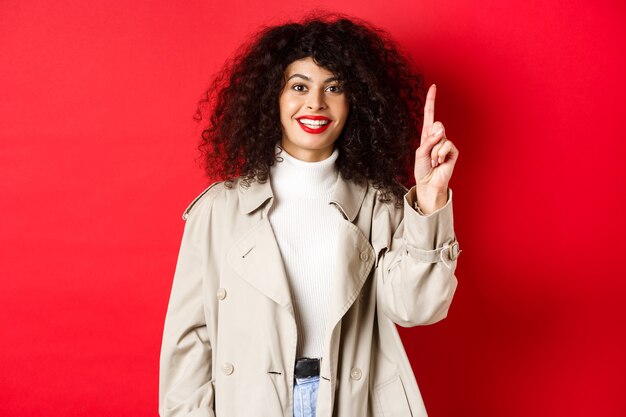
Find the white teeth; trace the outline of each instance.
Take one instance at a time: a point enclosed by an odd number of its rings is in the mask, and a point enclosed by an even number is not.
[[[302,118],[304,119],[299,119],[300,122],[309,126],[322,126],[327,124],[331,121],[327,120],[316,120],[306,119]]]

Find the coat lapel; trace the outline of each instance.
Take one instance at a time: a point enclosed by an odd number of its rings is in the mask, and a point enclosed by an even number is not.
[[[244,187],[239,181],[236,185],[239,193],[240,210],[244,215],[253,216],[259,220],[249,231],[232,246],[227,255],[228,262],[241,277],[260,292],[282,306],[293,312],[290,289],[281,254],[267,214],[273,203],[273,195],[269,180],[264,183],[252,182],[248,187]],[[257,211],[268,199],[270,202],[262,210]]]
[[[354,222],[362,206],[367,190],[367,186],[344,180],[340,174],[340,180],[336,185],[331,202],[344,214],[344,220],[340,224],[338,232],[337,262],[335,275],[332,280],[331,299],[331,308],[326,329],[326,342],[320,371],[323,378],[331,384],[322,384],[318,393],[317,408],[319,416],[332,416],[334,400],[336,393],[339,342],[342,324],[342,319],[357,299],[375,261],[375,252],[369,240]]]
[[[352,223],[345,221],[340,224],[339,232],[336,274],[332,281],[331,300],[331,308],[329,318],[329,332],[335,326],[356,299],[362,287],[365,282],[374,263],[374,250],[368,240],[358,228]]]
[[[259,291],[282,306],[291,308],[291,299],[290,290],[283,263],[271,226],[268,220],[264,218],[230,249],[228,256],[229,263],[242,278]]]
[[[340,174],[330,201],[343,213],[345,220],[341,222],[338,232],[338,238],[336,262],[336,275],[332,281],[331,300],[331,308],[329,318],[329,328],[330,332],[356,299],[365,281],[374,262],[374,250],[368,239],[354,223],[356,217],[360,209],[367,190],[367,186],[357,184],[352,181],[346,181]]]
[[[259,216],[259,221],[228,251],[228,262],[242,278],[259,291],[280,305],[288,308],[293,311],[290,288],[283,261],[277,242],[267,215],[274,202],[270,179],[264,183],[252,182],[247,188],[238,182],[240,210],[244,215]],[[342,214],[344,218],[338,230],[338,241],[336,274],[332,282],[328,331],[331,332],[357,297],[375,261],[374,250],[367,238],[353,222],[357,216],[367,191],[367,185],[359,184],[346,179],[339,173],[329,204],[333,204]]]

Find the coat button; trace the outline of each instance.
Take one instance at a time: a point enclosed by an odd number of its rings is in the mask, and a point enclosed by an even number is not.
[[[219,288],[217,292],[217,298],[220,300],[224,300],[224,299],[226,296],[226,290],[223,288]]]
[[[233,365],[230,363],[226,362],[222,364],[222,371],[225,375],[229,375],[233,373],[234,369]]]
[[[366,251],[362,251],[360,255],[360,259],[365,262],[366,261],[368,260],[369,256],[368,252]]]
[[[352,369],[350,374],[351,378],[355,380],[359,380],[360,379],[362,375],[362,371],[358,368],[356,368],[356,367]]]

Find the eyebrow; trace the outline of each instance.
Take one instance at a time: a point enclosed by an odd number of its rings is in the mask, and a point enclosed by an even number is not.
[[[293,78],[296,77],[298,77],[308,81],[310,81],[312,80],[308,77],[304,75],[297,73],[292,75],[286,80],[288,81]],[[334,76],[324,80],[324,83],[328,83],[329,82],[338,80],[338,77]]]

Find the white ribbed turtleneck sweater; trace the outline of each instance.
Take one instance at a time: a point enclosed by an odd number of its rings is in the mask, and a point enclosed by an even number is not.
[[[338,178],[338,171],[335,164],[338,154],[337,147],[327,159],[316,162],[308,162],[300,160],[277,147],[276,148],[283,160],[271,167],[270,180],[275,200],[268,214],[284,263],[291,290],[298,333],[296,357],[307,357],[318,358],[323,355],[323,347],[329,307],[331,281],[335,271],[337,240],[337,232],[342,215],[333,205],[329,204],[331,195]]]

